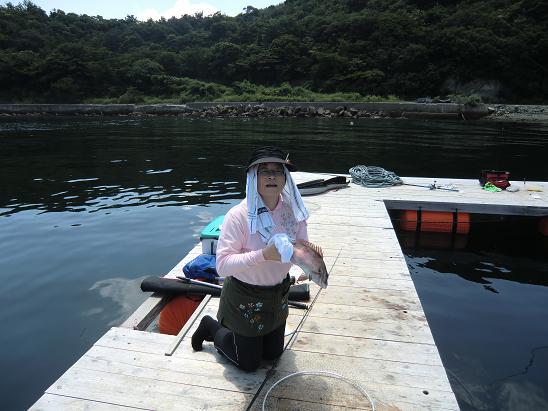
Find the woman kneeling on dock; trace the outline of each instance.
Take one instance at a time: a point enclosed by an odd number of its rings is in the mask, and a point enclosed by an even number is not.
[[[274,147],[261,147],[253,152],[247,168],[246,198],[227,213],[223,222],[216,253],[217,272],[225,278],[216,320],[209,316],[204,316],[192,339],[193,349],[201,351],[203,341],[213,341],[216,349],[240,368],[246,371],[253,371],[259,367],[262,360],[274,360],[283,353],[285,325],[288,314],[288,295],[290,284],[288,272],[292,265],[289,261],[294,241],[308,239],[306,221],[308,214],[298,190],[289,172],[297,169],[288,159],[288,155]]]

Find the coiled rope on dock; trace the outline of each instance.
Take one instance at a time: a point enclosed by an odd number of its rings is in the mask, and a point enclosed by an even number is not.
[[[349,172],[352,178],[352,182],[363,186],[372,188],[385,187],[397,185],[402,185],[403,183],[402,179],[393,172],[385,170],[384,168],[373,166],[358,165],[350,168]]]

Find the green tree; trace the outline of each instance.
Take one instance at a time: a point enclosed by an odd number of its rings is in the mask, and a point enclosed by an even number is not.
[[[135,61],[128,67],[126,77],[129,83],[134,85],[136,89],[146,93],[149,91],[153,83],[151,77],[164,74],[164,69],[160,64],[147,58],[143,58]]]

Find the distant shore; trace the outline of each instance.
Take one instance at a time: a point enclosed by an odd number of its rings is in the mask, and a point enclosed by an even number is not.
[[[472,106],[454,103],[379,102],[372,103],[332,102],[237,102],[226,103],[206,102],[196,102],[184,104],[161,104],[147,105],[125,104],[0,104],[0,115],[8,116],[19,115],[126,115],[130,116],[165,115],[188,117],[229,117],[272,118],[288,117],[359,118],[425,118],[458,119],[465,120],[483,118],[493,113],[492,109],[482,104]]]

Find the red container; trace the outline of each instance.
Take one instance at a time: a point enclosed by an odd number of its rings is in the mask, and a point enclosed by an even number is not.
[[[510,180],[510,172],[506,171],[486,170],[482,170],[480,176],[479,180],[481,185],[484,186],[487,182],[491,182],[495,186],[504,190],[510,185],[509,178]]]

